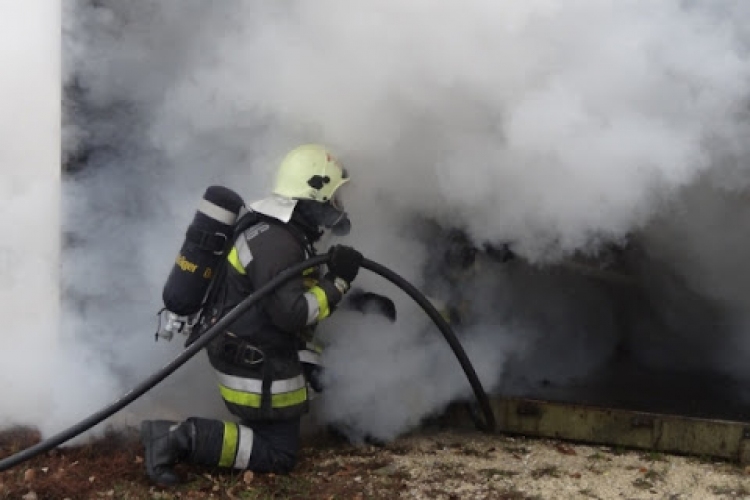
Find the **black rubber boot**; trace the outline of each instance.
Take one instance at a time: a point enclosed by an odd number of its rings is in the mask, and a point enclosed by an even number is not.
[[[172,486],[180,483],[181,479],[173,469],[174,465],[186,458],[192,452],[194,437],[194,425],[190,422],[178,422],[159,420],[146,420],[141,423],[141,440],[145,448],[145,461],[146,473],[152,481],[161,486]]]

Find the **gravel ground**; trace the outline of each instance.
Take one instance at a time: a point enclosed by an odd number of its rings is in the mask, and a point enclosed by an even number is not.
[[[43,500],[110,499],[326,499],[446,499],[450,500],[479,499],[527,500],[532,499],[750,499],[750,468],[721,461],[574,444],[558,441],[484,434],[471,430],[448,430],[435,428],[403,437],[383,446],[354,446],[328,436],[319,435],[308,438],[302,450],[298,467],[288,476],[223,471],[182,466],[177,469],[188,482],[176,488],[163,490],[150,485],[143,472],[142,446],[130,435],[112,435],[83,446],[53,450],[0,474],[0,499]],[[0,431],[0,456],[7,456],[38,441],[39,436],[32,430]]]
[[[609,447],[579,445],[556,441],[500,436],[488,436],[472,432],[441,431],[436,433],[407,437],[392,445],[405,452],[394,457],[393,467],[402,469],[407,472],[406,486],[401,498],[448,499],[494,498],[577,499],[709,499],[750,498],[750,469],[733,464],[688,457],[614,449]]]

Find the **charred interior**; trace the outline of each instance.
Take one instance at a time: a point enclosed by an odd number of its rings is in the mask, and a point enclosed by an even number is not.
[[[444,228],[432,221],[420,221],[430,248],[436,249],[425,270],[426,284],[458,332],[504,324],[510,318],[532,338],[529,347],[509,358],[503,369],[502,384],[495,389],[495,396],[529,398],[638,411],[745,421],[750,410],[742,378],[721,362],[734,337],[730,311],[691,289],[689,284],[648,254],[636,233],[624,244],[604,245],[597,255],[574,254],[560,263],[532,264],[512,253],[512,243],[475,242],[460,228]],[[664,302],[664,290],[669,290],[670,302]],[[516,304],[526,304],[527,311],[520,311]],[[596,356],[588,359],[587,352],[596,352]],[[529,296],[539,297],[536,304]]]

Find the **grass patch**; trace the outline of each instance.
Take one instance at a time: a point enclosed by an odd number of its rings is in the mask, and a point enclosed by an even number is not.
[[[624,447],[620,446],[616,446],[607,450],[609,454],[617,456],[621,456],[627,453],[627,451]]]
[[[488,459],[492,457],[492,455],[490,451],[475,450],[474,448],[464,447],[459,450],[462,454],[469,456],[475,456],[473,457]]]
[[[648,480],[653,482],[658,481],[663,481],[665,478],[665,473],[661,471],[658,471],[654,469],[648,469],[644,474],[644,478]]]
[[[524,455],[531,453],[530,452],[529,448],[522,446],[514,446],[508,445],[510,446],[504,446],[503,449],[506,453]]]
[[[696,456],[691,456],[687,457],[687,461],[691,463],[695,463],[707,465],[714,465],[717,461],[713,457],[706,455],[698,455]]]
[[[560,477],[560,472],[557,466],[547,466],[531,471],[530,475],[535,479],[539,479],[545,477],[554,477],[556,478]]]
[[[660,452],[654,451],[649,451],[649,452],[641,454],[641,459],[651,462],[668,462],[668,460],[664,454]]]
[[[518,476],[519,472],[504,469],[492,468],[488,468],[484,469],[480,469],[478,472],[483,475],[490,479],[496,476],[508,478],[509,477]]]
[[[713,493],[719,496],[723,496],[736,497],[744,498],[750,495],[750,489],[742,483],[738,483],[735,488],[727,485],[719,486],[712,486],[708,489]]]
[[[579,494],[583,497],[595,499],[599,500],[600,499],[591,489],[588,488],[579,490]]]
[[[536,495],[528,495],[516,489],[505,489],[501,490],[496,490],[491,498],[501,500],[543,500],[542,496]]]
[[[593,474],[597,475],[601,475],[605,473],[607,469],[607,468],[600,466],[594,465],[590,465],[584,468]]]
[[[633,486],[639,489],[646,490],[646,489],[650,489],[654,487],[654,484],[650,481],[642,477],[640,477],[635,479],[632,483]]]
[[[242,499],[255,500],[259,500],[283,498],[309,498],[311,495],[311,483],[307,477],[303,477],[290,475],[282,475],[271,478],[266,482],[255,484],[255,482],[248,485],[236,485],[241,487],[241,491],[235,491],[234,495]]]

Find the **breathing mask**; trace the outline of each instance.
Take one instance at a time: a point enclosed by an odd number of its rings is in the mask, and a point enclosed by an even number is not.
[[[341,236],[347,235],[351,229],[351,223],[346,212],[336,196],[332,201],[322,203],[310,200],[299,200],[298,207],[303,216],[318,226],[330,230],[333,235]]]

